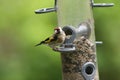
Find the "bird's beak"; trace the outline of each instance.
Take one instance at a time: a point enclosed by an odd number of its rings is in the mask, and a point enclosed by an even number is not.
[[[55,33],[57,33],[57,30],[55,30]]]

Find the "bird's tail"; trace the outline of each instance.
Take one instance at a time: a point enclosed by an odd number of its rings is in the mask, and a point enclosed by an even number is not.
[[[41,42],[35,45],[36,46],[38,46],[45,43],[45,41],[41,41]]]

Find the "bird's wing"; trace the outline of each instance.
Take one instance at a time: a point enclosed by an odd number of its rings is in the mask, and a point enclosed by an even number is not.
[[[46,39],[45,38],[45,43],[48,43],[53,42],[57,40],[57,35],[54,35],[50,37]]]

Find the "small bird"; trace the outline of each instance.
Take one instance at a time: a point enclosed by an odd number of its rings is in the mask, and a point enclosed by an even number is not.
[[[53,35],[47,38],[43,41],[42,41],[38,44],[34,46],[38,46],[42,44],[48,44],[50,47],[54,49],[58,46],[62,45],[64,42],[66,37],[65,33],[62,29],[61,27],[57,27],[53,30],[55,31]]]

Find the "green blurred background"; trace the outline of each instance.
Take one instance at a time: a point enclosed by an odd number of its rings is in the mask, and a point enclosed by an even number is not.
[[[51,50],[49,47],[43,45],[39,47],[34,47],[35,44],[49,36],[49,35],[53,33],[53,28],[58,25],[57,24],[57,16],[55,12],[51,13],[38,15],[34,14],[34,10],[39,9],[37,8],[52,7],[54,4],[54,0],[0,0],[0,80],[62,80],[61,76],[61,67],[60,54]],[[93,10],[95,22],[96,32],[96,39],[104,42],[103,43],[103,44],[97,46],[97,50],[98,62],[99,68],[100,80],[120,80],[120,50],[120,30],[119,32],[120,24],[120,1],[118,0],[97,0],[94,2],[114,2],[115,6],[111,8],[94,8]]]

